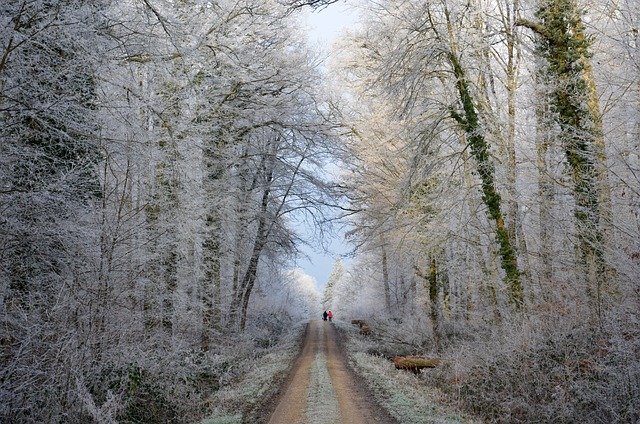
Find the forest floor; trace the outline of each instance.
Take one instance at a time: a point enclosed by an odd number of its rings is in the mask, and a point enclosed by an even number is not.
[[[315,320],[308,325],[302,350],[295,362],[289,376],[275,402],[275,410],[270,417],[269,424],[295,424],[336,423],[367,424],[371,423],[394,424],[399,423],[389,413],[376,403],[375,398],[361,378],[348,367],[346,351],[339,339],[338,331],[332,323]]]
[[[465,414],[439,390],[425,383],[430,374],[419,375],[395,369],[393,362],[384,356],[370,352],[384,346],[384,341],[372,335],[361,335],[357,327],[341,321],[331,323],[318,320],[294,326],[278,343],[249,363],[243,365],[244,375],[233,383],[213,393],[209,401],[214,406],[209,416],[199,424],[317,424],[321,423],[348,424],[468,424],[484,422]]]

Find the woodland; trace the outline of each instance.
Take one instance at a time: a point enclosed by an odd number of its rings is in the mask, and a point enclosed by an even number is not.
[[[365,319],[378,339],[371,355],[427,354],[443,359],[421,384],[439,387],[456,405],[488,422],[636,423],[640,416],[640,2],[632,0],[352,0],[362,21],[335,41],[331,58],[308,44],[301,13],[329,6],[336,0],[3,0],[0,4],[0,423],[86,423],[199,422],[217,408],[212,395],[253,370],[245,365],[273,350],[294,325],[331,309],[339,320]],[[341,232],[352,253],[336,262],[322,294],[296,263],[305,245],[320,246]]]

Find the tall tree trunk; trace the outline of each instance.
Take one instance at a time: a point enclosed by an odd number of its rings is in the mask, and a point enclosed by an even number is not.
[[[433,329],[435,342],[437,351],[440,352],[442,348],[442,343],[440,331],[439,295],[438,275],[436,258],[431,254],[430,263],[429,279],[428,277],[429,285],[430,313]]]
[[[382,237],[382,244],[381,248],[382,252],[382,274],[384,291],[385,299],[385,309],[389,314],[391,312],[391,308],[390,287],[389,281],[388,260],[386,247],[384,237]]]
[[[428,266],[428,273],[423,273],[417,266],[415,269],[416,274],[424,280],[424,287],[429,296],[429,314],[431,322],[435,346],[437,351],[440,352],[442,348],[442,338],[440,320],[440,311],[439,296],[440,288],[438,274],[438,265],[435,255],[429,253]]]
[[[508,0],[500,4],[504,30],[506,35],[507,49],[507,61],[505,65],[506,78],[507,104],[508,123],[505,141],[507,162],[507,189],[509,193],[509,214],[507,227],[511,238],[511,243],[518,248],[518,255],[521,260],[521,268],[523,277],[530,288],[532,278],[528,251],[518,197],[517,178],[518,174],[516,150],[516,99],[519,83],[521,54],[516,33],[516,20],[519,13],[519,0]],[[534,293],[530,290],[530,295]]]
[[[495,223],[497,241],[500,247],[501,265],[506,274],[505,283],[509,291],[509,300],[517,309],[521,307],[523,302],[523,291],[520,272],[517,263],[515,254],[503,217],[501,209],[501,197],[495,188],[494,175],[494,167],[489,156],[489,147],[485,140],[464,72],[454,51],[449,53],[449,59],[454,71],[458,92],[463,109],[463,115],[458,114],[455,110],[451,111],[452,117],[459,123],[466,133],[471,152],[475,159],[481,180],[484,201],[488,209],[489,216]]]
[[[504,280],[509,292],[509,300],[517,310],[522,306],[524,298],[520,272],[518,268],[515,251],[511,243],[507,229],[505,225],[501,208],[501,197],[495,188],[494,166],[490,158],[489,147],[485,139],[478,115],[464,70],[458,58],[455,43],[453,43],[454,35],[448,11],[445,7],[445,14],[451,43],[448,58],[451,65],[456,82],[455,82],[463,112],[461,114],[452,109],[451,116],[465,131],[471,152],[475,159],[482,186],[483,199],[487,207],[490,218],[494,221],[502,268],[506,274]]]
[[[220,297],[221,287],[220,243],[217,233],[217,226],[213,225],[207,225],[209,226],[207,239],[203,242],[203,260],[204,274],[201,286],[203,310],[202,318],[201,351],[208,351],[210,346],[210,337],[212,329],[220,329],[221,321],[221,301]],[[209,217],[206,222],[210,224],[214,221],[214,217]]]
[[[270,186],[263,191],[261,206],[261,212],[258,225],[251,256],[243,278],[239,286],[233,301],[231,309],[235,316],[236,322],[239,317],[239,325],[240,331],[244,331],[246,324],[247,312],[250,298],[256,279],[259,260],[267,239],[267,224],[266,215],[270,191]]]
[[[201,299],[203,309],[202,316],[201,350],[206,351],[210,349],[210,338],[212,330],[220,331],[222,324],[222,318],[221,314],[222,304],[221,293],[222,289],[221,262],[224,255],[223,250],[224,237],[222,235],[223,220],[222,213],[215,204],[215,199],[219,198],[220,187],[224,185],[224,180],[229,177],[226,164],[227,160],[225,149],[229,146],[225,145],[223,134],[216,134],[209,143],[205,144],[203,151],[203,164],[204,174],[202,182],[205,194],[205,207],[206,219],[204,223],[202,247],[202,279],[200,283]]]
[[[169,336],[173,336],[173,324],[175,309],[175,301],[174,297],[177,288],[178,280],[177,274],[178,270],[178,262],[177,245],[173,244],[167,248],[168,251],[165,259],[165,289],[162,294],[162,327]]]
[[[590,44],[575,0],[542,0],[536,14],[540,23],[521,19],[518,23],[535,31],[539,42],[537,50],[547,61],[545,72],[549,77],[552,89],[550,97],[560,131],[560,136],[572,177],[579,259],[587,283],[585,289],[596,315],[601,319],[602,290],[606,282],[606,264],[604,256],[603,209],[602,200],[607,198],[604,188],[604,143],[602,133],[602,123],[593,81],[590,76],[591,66],[588,61]]]
[[[259,211],[258,225],[256,231],[251,256],[243,277],[235,291],[230,310],[233,323],[239,326],[240,331],[244,331],[246,324],[247,311],[251,294],[255,283],[260,256],[268,238],[267,215],[273,175],[273,157],[268,160],[263,161],[263,166],[265,170],[264,186]]]
[[[547,97],[546,89],[544,93],[538,90],[537,96],[540,100],[536,109],[537,128],[536,141],[538,180],[538,188],[539,210],[538,214],[540,233],[539,231],[540,247],[539,253],[541,264],[538,277],[540,283],[540,287],[542,298],[547,300],[548,296],[546,288],[553,278],[553,269],[552,246],[553,242],[552,217],[551,209],[554,202],[554,182],[548,166],[548,155],[550,144],[549,135],[550,125],[550,117],[547,102],[541,101]]]

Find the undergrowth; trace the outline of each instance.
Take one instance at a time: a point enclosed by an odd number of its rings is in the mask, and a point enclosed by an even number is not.
[[[95,371],[77,378],[77,389],[82,406],[87,413],[86,419],[69,422],[95,422],[132,424],[155,423],[177,423],[200,422],[210,424],[260,423],[264,417],[260,410],[265,401],[276,392],[284,379],[299,350],[305,323],[282,326],[273,325],[257,328],[249,328],[246,333],[220,336],[208,352],[191,349],[172,349],[158,343],[154,355],[142,354],[139,350],[119,351],[110,356],[109,360],[97,363]]]
[[[443,424],[480,422],[457,411],[454,405],[447,404],[447,400],[439,389],[425,385],[422,378],[406,371],[396,370],[392,362],[386,357],[367,353],[374,350],[374,345],[379,349],[387,350],[395,348],[385,349],[375,337],[363,336],[359,335],[357,329],[346,324],[338,323],[339,330],[347,336],[347,348],[350,364],[354,371],[364,378],[374,393],[377,401],[395,418],[402,424]]]
[[[454,358],[433,374],[436,384],[446,388],[450,394],[458,397],[466,409],[497,423],[636,423],[640,418],[640,341],[637,327],[594,327],[585,322],[555,320],[551,323],[537,320],[499,337],[477,339],[473,345],[465,344],[449,355]]]
[[[207,401],[211,408],[207,418],[200,424],[234,424],[249,423],[256,424],[264,422],[267,418],[261,409],[267,400],[275,394],[283,382],[299,351],[303,337],[306,323],[299,323],[293,327],[268,349],[263,354],[244,364],[242,371],[235,379],[211,394]]]
[[[355,327],[344,324],[339,327],[348,337],[349,354],[353,368],[369,382],[379,400],[401,423],[472,422],[471,417],[494,423],[640,423],[640,325],[636,304],[623,309],[610,312],[606,320],[598,323],[576,318],[585,314],[556,314],[519,317],[509,324],[487,325],[483,322],[446,323],[449,327],[443,327],[443,350],[435,354],[431,334],[418,322],[371,321],[371,335],[361,336]],[[417,376],[396,370],[390,360],[393,356],[409,354],[437,355],[442,361],[436,368],[424,370]],[[456,414],[455,410],[463,410],[468,415]]]

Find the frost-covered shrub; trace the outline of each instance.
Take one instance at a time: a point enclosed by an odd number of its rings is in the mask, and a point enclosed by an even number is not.
[[[567,318],[563,321],[538,322],[530,328],[512,332],[508,337],[496,335],[458,346],[457,351],[451,353],[452,360],[445,361],[430,377],[444,388],[449,388],[451,394],[458,396],[467,409],[494,422],[524,423],[535,422],[599,422],[604,423],[637,422],[640,409],[640,366],[637,361],[640,354],[639,328],[612,326],[606,330]]]
[[[363,340],[369,343],[367,350],[369,354],[386,357],[391,359],[397,355],[422,354],[434,351],[434,346],[433,335],[430,324],[424,318],[417,316],[410,316],[403,319],[386,317],[381,315],[378,315],[365,319],[370,329],[370,334]]]
[[[270,397],[274,396],[286,377],[288,371],[300,349],[305,327],[304,323],[294,325],[277,340],[277,344],[265,349],[255,349],[253,357],[247,351],[238,353],[246,356],[235,378],[207,397],[207,403],[209,407],[208,418],[203,423],[237,423],[244,422],[261,423],[267,418],[261,415],[261,407]],[[251,340],[250,336],[246,336],[245,340]]]
[[[120,423],[165,422],[176,422],[186,420],[194,420],[206,413],[206,398],[235,376],[232,363],[233,358],[215,354],[207,355],[200,352],[188,351],[177,351],[154,357],[136,358],[122,356],[112,361],[99,365],[94,373],[86,376],[83,383],[87,392],[82,396],[84,406],[98,423],[109,412],[115,411],[114,418]]]
[[[461,416],[453,405],[448,403],[440,389],[433,387],[428,387],[420,377],[402,370],[395,369],[393,362],[377,354],[371,354],[371,348],[377,343],[372,338],[359,335],[355,328],[346,324],[338,324],[339,332],[345,339],[345,344],[351,368],[366,381],[377,401],[393,416],[400,422],[410,424],[434,424],[471,423],[476,422],[471,416]]]
[[[290,331],[295,322],[292,316],[285,312],[273,313],[266,311],[261,311],[260,313],[252,315],[251,319],[248,323],[246,332],[248,336],[252,338],[256,346],[262,348],[267,348],[271,347],[288,331]]]
[[[86,417],[72,422],[166,423],[185,422],[196,422],[203,417],[218,413],[225,417],[240,413],[244,416],[255,415],[257,406],[279,385],[298,350],[303,326],[298,325],[285,332],[281,326],[268,325],[264,327],[253,325],[245,334],[227,334],[216,339],[209,352],[191,349],[156,348],[155,354],[140,355],[140,351],[118,352],[111,353],[110,360],[95,364],[93,372],[86,374],[78,384],[78,391],[81,402],[80,409],[86,410]],[[267,338],[270,342],[268,347],[263,346]]]

